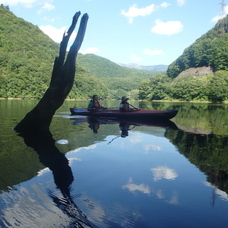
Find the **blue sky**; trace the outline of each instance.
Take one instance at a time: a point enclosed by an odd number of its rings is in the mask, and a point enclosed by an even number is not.
[[[1,4],[8,5],[11,11],[17,16],[40,27],[40,29],[52,38],[55,42],[60,42],[64,31],[70,26],[74,13],[80,10],[82,14],[88,13],[89,17],[88,25],[84,41],[80,51],[82,53],[92,53],[110,60],[114,62],[127,64],[132,63],[144,65],[170,64],[183,53],[184,49],[191,45],[193,42],[213,27],[220,16],[228,13],[228,6],[226,4],[228,0],[224,0],[225,6],[222,14],[221,6],[222,0],[140,0],[0,0]]]

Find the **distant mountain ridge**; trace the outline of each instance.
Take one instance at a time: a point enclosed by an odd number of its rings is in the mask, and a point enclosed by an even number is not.
[[[144,80],[149,79],[156,75],[158,71],[139,70],[134,68],[130,68],[121,66],[105,58],[92,54],[79,54],[77,59],[77,63],[93,76],[100,80],[105,84],[106,84],[109,90],[120,90],[127,92],[138,89],[140,84]],[[119,91],[119,93],[123,93],[121,92]]]
[[[137,69],[140,70],[155,71],[167,71],[168,67],[168,65],[161,64],[157,65],[141,65],[133,63],[128,64],[116,63],[119,65],[124,67]]]

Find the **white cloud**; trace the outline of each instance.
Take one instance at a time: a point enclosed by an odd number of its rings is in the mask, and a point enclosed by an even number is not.
[[[2,0],[1,3],[5,5],[13,6],[18,4],[22,4],[26,7],[29,7],[27,8],[34,6],[32,5],[40,0]]]
[[[68,144],[68,140],[64,139],[60,139],[62,140],[57,140],[56,143],[64,145],[64,144]]]
[[[131,192],[139,191],[145,194],[150,194],[151,192],[150,188],[144,184],[140,184],[138,185],[133,183],[132,177],[131,179],[130,177],[127,184],[122,186],[123,189],[127,189]]]
[[[53,40],[56,42],[60,43],[62,39],[63,35],[66,30],[66,27],[59,28],[59,29],[50,25],[45,25],[47,26],[39,26],[40,29]]]
[[[165,8],[167,8],[170,4],[166,2],[164,2],[160,4],[160,7]]]
[[[184,5],[186,2],[186,0],[177,0],[177,4],[180,6]]]
[[[159,55],[163,55],[164,53],[164,51],[162,50],[154,50],[146,49],[142,52],[146,55],[150,55],[152,56]]]
[[[121,13],[123,15],[130,18],[130,17],[134,18],[133,17],[143,16],[150,15],[155,9],[155,4],[152,4],[146,7],[142,8],[137,8],[137,5],[135,4],[131,6],[128,10],[129,11],[126,11],[122,10]]]
[[[208,182],[204,182],[204,185],[210,187],[214,188],[215,194],[219,196],[222,200],[228,201],[228,194],[225,192],[219,189],[215,186]]]
[[[95,47],[92,47],[88,48],[84,50],[83,50],[78,51],[82,54],[94,54],[100,51],[100,49]]]
[[[67,154],[71,156],[75,153],[81,152],[83,150],[89,150],[94,149],[98,146],[96,144],[92,144],[92,145],[86,147],[82,147],[69,151]]]
[[[137,56],[133,54],[133,56],[132,54],[130,58],[132,62],[141,62],[143,59],[142,58]]]
[[[151,14],[152,12],[156,11],[159,7],[165,8],[169,6],[169,3],[165,2],[161,3],[163,4],[158,5],[152,4],[143,8],[138,8],[136,4],[132,5],[127,11],[123,10],[121,11],[121,15],[122,15],[128,18],[128,22],[131,24],[133,21],[135,17],[143,16],[147,16]]]
[[[226,7],[225,5],[224,12],[223,13],[212,18],[212,21],[215,22],[216,22],[221,19],[227,16],[225,15],[228,15],[228,4]]]
[[[156,181],[162,179],[172,180],[176,178],[177,176],[178,178],[178,176],[174,169],[171,169],[165,166],[160,166],[156,168],[151,168],[152,173],[153,172],[155,182]]]
[[[133,131],[135,132],[131,132],[131,137],[130,141],[132,144],[136,144],[142,142],[142,137],[139,133],[138,131]],[[143,60],[141,58],[134,55],[130,56],[132,57],[131,60],[133,61],[137,61],[139,62]]]
[[[50,170],[49,168],[45,168],[43,169],[39,171],[38,170],[38,175],[36,176],[41,176],[51,171]]]
[[[178,195],[174,192],[172,196],[171,197],[171,198],[168,202],[169,204],[178,205],[179,203]]]
[[[49,11],[53,10],[54,8],[55,10],[55,6],[51,4],[47,3],[45,3],[42,8],[43,9]]]
[[[182,23],[179,21],[170,21],[164,22],[159,19],[158,18],[155,22],[156,25],[155,26],[151,28],[151,31],[158,34],[168,35],[172,35],[178,33],[182,31],[183,27]]]
[[[49,3],[44,3],[44,4],[38,12],[39,13],[41,13],[45,11],[50,11],[55,9],[55,6]]]
[[[18,5],[20,4],[27,8],[31,8],[35,6],[36,5],[42,5],[41,9],[37,12],[40,13],[44,11],[50,11],[55,9],[55,6],[50,3],[54,0],[47,0],[43,1],[37,0],[1,0],[1,4],[12,6]]]
[[[161,151],[161,147],[156,145],[144,145],[143,147],[145,151],[153,150],[154,151]]]
[[[47,26],[39,26],[40,29],[54,41],[58,43],[60,43],[62,39],[64,33],[67,29],[66,27],[58,28],[54,27],[50,25],[45,25]],[[74,31],[71,36],[70,40],[74,40],[76,36],[76,34]]]
[[[56,21],[60,19],[59,17],[55,17],[51,18],[47,17],[43,17],[44,20],[48,22],[54,23]]]

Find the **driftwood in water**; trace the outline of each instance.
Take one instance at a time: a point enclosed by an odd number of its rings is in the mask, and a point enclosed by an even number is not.
[[[87,23],[88,19],[87,13],[82,16],[79,28],[78,33],[73,43],[65,60],[66,52],[67,47],[69,39],[76,26],[78,19],[81,13],[77,12],[74,16],[70,27],[66,33],[63,36],[61,44],[60,43],[59,57],[56,57],[53,68],[51,81],[49,87],[42,98],[39,102],[21,121],[14,129],[18,132],[41,131],[49,129],[53,116],[55,112],[63,103],[65,99],[71,90],[73,85],[75,75],[76,65],[76,60],[77,54],[80,48],[84,38]]]

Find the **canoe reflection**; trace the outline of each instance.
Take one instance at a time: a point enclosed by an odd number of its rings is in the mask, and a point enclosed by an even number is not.
[[[73,124],[75,125],[79,124],[83,122],[87,122],[89,124],[88,126],[96,135],[98,132],[99,127],[100,129],[100,125],[109,124],[119,124],[119,127],[121,132],[120,136],[124,138],[128,136],[128,134],[129,130],[130,130],[136,126],[149,126],[167,128],[175,130],[178,129],[175,123],[170,120],[163,121],[151,120],[144,120],[132,119],[128,120],[124,119],[97,117],[80,117],[78,118],[71,118],[74,120]]]

